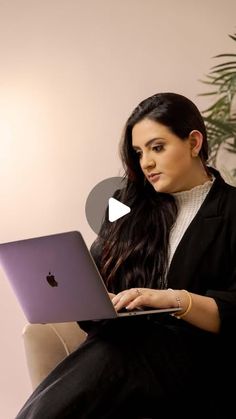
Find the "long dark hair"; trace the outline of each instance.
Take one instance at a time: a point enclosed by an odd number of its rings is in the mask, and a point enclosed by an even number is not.
[[[164,288],[168,285],[166,281],[166,273],[168,261],[168,252],[169,234],[177,215],[177,209],[175,201],[171,194],[157,192],[146,180],[140,166],[139,159],[132,147],[132,130],[135,124],[146,118],[161,123],[167,127],[182,140],[186,139],[192,130],[199,130],[203,136],[203,144],[199,155],[205,167],[208,155],[207,135],[203,119],[197,107],[190,100],[183,96],[175,93],[158,93],[142,101],[134,110],[126,122],[120,146],[120,156],[123,164],[125,187],[115,192],[114,197],[130,207],[132,212],[113,223],[108,222],[108,208],[99,235],[93,244],[91,250],[109,291],[116,293],[123,289],[134,287]]]

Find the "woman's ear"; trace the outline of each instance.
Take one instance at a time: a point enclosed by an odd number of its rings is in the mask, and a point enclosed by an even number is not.
[[[190,132],[189,137],[191,152],[192,157],[196,157],[199,155],[202,145],[203,140],[203,136],[200,131],[196,130],[194,130]]]

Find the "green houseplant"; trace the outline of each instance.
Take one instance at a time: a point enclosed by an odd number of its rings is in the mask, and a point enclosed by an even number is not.
[[[209,163],[216,167],[217,165],[217,157],[219,152],[222,148],[227,151],[236,155],[236,53],[226,53],[217,55],[213,58],[220,60],[224,59],[224,61],[212,67],[210,73],[206,76],[205,80],[201,80],[201,82],[208,85],[211,89],[209,92],[200,94],[200,96],[212,96],[214,99],[214,103],[202,112],[203,117],[207,128],[210,151],[209,158]],[[236,175],[236,159],[235,161],[235,166],[227,175],[233,179]],[[236,34],[228,36],[236,43]]]

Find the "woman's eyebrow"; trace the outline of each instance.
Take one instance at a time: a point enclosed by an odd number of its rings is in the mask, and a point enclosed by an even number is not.
[[[151,144],[157,140],[162,140],[164,139],[160,137],[156,137],[156,138],[151,139],[145,143],[145,147],[147,147]],[[138,146],[132,145],[132,148],[135,149],[140,149],[140,147]]]

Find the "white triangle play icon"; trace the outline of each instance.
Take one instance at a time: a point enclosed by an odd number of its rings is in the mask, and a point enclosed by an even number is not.
[[[109,198],[108,217],[110,222],[113,222],[127,214],[131,211],[130,207],[122,203],[114,198]]]

